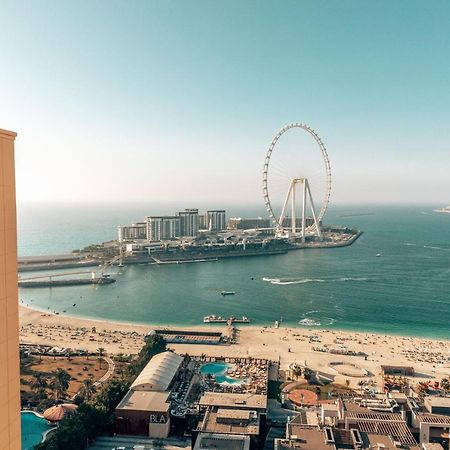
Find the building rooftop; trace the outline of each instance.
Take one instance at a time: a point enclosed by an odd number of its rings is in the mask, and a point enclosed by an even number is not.
[[[265,395],[248,393],[245,394],[233,393],[206,392],[200,399],[199,404],[201,406],[235,407],[242,409],[267,409],[267,396]]]
[[[393,441],[397,441],[407,445],[417,445],[417,443],[406,423],[404,422],[376,421],[359,421],[355,424],[360,431],[368,434],[379,435],[384,435],[388,437],[392,438]]]
[[[450,408],[450,397],[449,397],[448,397],[428,396],[430,397],[425,397],[424,402],[429,405],[433,407],[439,407]]]
[[[250,450],[250,439],[248,436],[230,435],[226,435],[210,433],[200,433],[194,446],[194,450],[206,449],[211,450],[211,449],[218,450]]]
[[[135,380],[131,386],[130,390],[159,391],[165,391],[169,386],[180,366],[184,358],[175,353],[167,351],[156,355],[152,358]]]
[[[420,422],[424,423],[439,424],[446,425],[450,426],[450,416],[433,414],[418,414],[417,417],[419,421]]]
[[[290,436],[296,436],[301,435],[302,431],[307,428],[319,428],[319,419],[317,413],[309,411],[301,411],[298,415],[291,420],[288,425],[288,432]]]
[[[291,440],[285,439],[281,439],[277,442],[279,450],[326,450],[335,449],[334,445],[326,442],[324,434],[322,430],[318,429],[303,429],[300,434],[295,437],[296,438]]]
[[[163,412],[167,412],[170,406],[168,402],[169,392],[141,391],[137,391],[129,390],[128,392],[116,408],[118,410],[137,410],[142,411]]]
[[[230,409],[226,409],[220,408],[217,412],[217,419],[230,420],[237,420],[248,421],[250,420],[252,411],[248,410]]]
[[[199,425],[198,429],[202,432],[206,432],[222,434],[251,435],[259,435],[260,427],[258,411],[243,411],[249,414],[246,418],[239,418],[242,412],[238,410],[230,410],[234,412],[229,415],[235,415],[235,418],[223,416],[225,410],[214,408],[208,410],[203,420]]]
[[[383,413],[373,412],[366,409],[365,408],[365,412],[361,412],[349,411],[346,414],[346,418],[353,419],[377,421],[402,422],[405,421],[404,420],[401,414],[397,414]]]
[[[444,447],[439,443],[424,443],[423,446],[423,450],[444,450]]]

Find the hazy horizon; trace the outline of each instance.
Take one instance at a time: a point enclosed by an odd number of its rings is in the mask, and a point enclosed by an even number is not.
[[[130,4],[103,0],[82,4],[69,1],[2,2],[3,25],[0,31],[4,69],[0,73],[0,127],[16,131],[16,173],[18,202],[106,202],[117,203],[155,201],[179,204],[262,203],[261,182],[263,159],[274,134],[288,122],[304,122],[316,129],[329,151],[332,173],[332,204],[450,204],[450,109],[450,60],[449,2],[434,1],[431,5],[420,1],[351,1],[345,2],[285,1],[282,8],[274,1],[225,2],[137,1]],[[302,155],[298,163],[300,176],[307,158]]]

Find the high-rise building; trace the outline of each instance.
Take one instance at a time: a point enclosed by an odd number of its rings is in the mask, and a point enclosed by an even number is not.
[[[171,239],[175,238],[180,236],[180,216],[150,216],[146,218],[147,226],[147,239],[150,241],[155,241]]]
[[[139,222],[128,226],[118,226],[118,238],[119,242],[123,242],[137,240],[147,240],[147,222]]]
[[[206,220],[206,213],[203,213],[198,215],[198,222],[199,230],[203,230],[207,229]]]
[[[213,231],[220,231],[226,229],[226,210],[209,210],[206,214],[206,229]]]
[[[264,219],[260,217],[255,219],[239,218],[230,218],[227,223],[227,229],[232,230],[242,230],[249,229],[266,228],[270,228],[270,219]]]
[[[19,353],[18,297],[17,286],[17,239],[15,189],[14,156],[14,141],[17,134],[0,129],[0,448],[6,450],[20,450],[21,446],[20,419],[20,388]]]
[[[199,224],[199,220],[198,209],[187,209],[178,213],[180,220],[180,235],[187,237],[194,237],[198,236]]]

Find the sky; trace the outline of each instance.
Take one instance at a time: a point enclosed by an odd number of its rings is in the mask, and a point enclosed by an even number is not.
[[[364,1],[288,1],[137,0],[133,1],[0,1],[0,128],[17,131],[16,150],[17,196],[19,202],[97,202],[184,201],[191,206],[194,202],[256,204],[262,202],[261,176],[265,153],[275,133],[288,122],[305,122],[317,131],[328,149],[332,172],[332,203],[450,203],[450,3],[446,1]],[[299,177],[307,154],[299,149]]]

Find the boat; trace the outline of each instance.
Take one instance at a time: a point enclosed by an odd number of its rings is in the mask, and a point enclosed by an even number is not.
[[[377,256],[375,257],[380,257],[381,255],[381,253],[379,253],[375,255]]]
[[[221,316],[211,315],[207,315],[209,316],[204,316],[203,321],[205,323],[225,323],[229,324],[238,323],[250,323],[250,319],[246,316],[242,316],[241,318],[238,318],[234,316],[227,318]]]
[[[230,295],[235,295],[235,291],[221,291],[221,295],[223,296]]]

